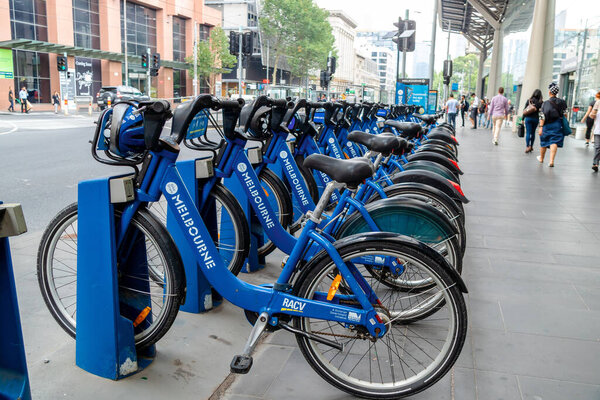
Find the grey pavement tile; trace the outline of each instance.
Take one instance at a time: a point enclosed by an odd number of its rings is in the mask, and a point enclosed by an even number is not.
[[[595,282],[600,282],[600,268],[591,268],[558,263],[558,264],[510,261],[499,259],[491,259],[491,268],[487,270],[478,270],[479,276],[488,276],[502,278],[507,278],[533,282],[537,281],[564,282],[575,283],[585,285],[589,285]]]
[[[518,377],[524,400],[566,400],[591,400],[600,399],[600,384],[593,385],[559,380],[555,380],[526,376],[518,376]]]
[[[584,286],[579,284],[575,284],[574,286],[577,292],[581,297],[587,308],[592,309],[590,310],[600,311],[600,286],[597,281],[593,283],[593,286]]]
[[[598,376],[597,372],[600,368],[600,343],[580,340],[516,333],[506,333],[490,330],[473,329],[472,333],[476,368],[490,371],[542,377],[547,378],[593,384],[598,383]]]
[[[254,361],[251,369],[248,374],[241,375],[229,389],[228,391],[233,394],[260,397],[264,396],[266,392],[286,363],[294,349],[289,347],[273,345],[262,345],[253,356]]]
[[[250,396],[248,395],[244,395],[232,394],[227,392],[219,398],[221,399],[219,400],[252,400],[261,399],[261,397]]]
[[[489,257],[490,260],[497,259],[520,261],[555,263],[557,262],[551,253],[546,251],[541,251],[536,248],[532,249],[520,250],[517,249],[507,250],[484,248],[469,248],[466,253],[473,257]]]
[[[472,301],[469,295],[467,302],[468,310],[469,325],[474,328],[483,329],[490,329],[504,331],[505,329],[498,301],[490,301],[477,298]]]
[[[473,369],[466,368],[454,367],[449,373],[431,387],[420,393],[409,397],[410,400],[424,400],[428,399],[445,400],[452,400],[456,399],[465,400],[476,400],[475,385],[475,377]]]
[[[532,302],[523,303],[510,300],[501,300],[500,303],[506,328],[510,332],[534,334],[592,341],[600,341],[600,311],[584,310],[561,307],[551,307],[545,304],[536,304]]]
[[[600,255],[584,256],[578,255],[564,254],[560,252],[560,249],[557,249],[553,256],[556,261],[556,263],[567,266],[580,266],[593,268],[600,269]]]
[[[475,379],[478,399],[487,400],[516,400],[521,398],[517,381],[516,376],[509,373],[503,373],[488,371],[477,369],[475,372]]]
[[[588,256],[595,256],[598,252],[597,247],[597,243],[569,242],[569,241],[550,240],[545,238],[540,240],[493,236],[486,235],[484,238],[485,248],[512,251],[525,251],[530,249],[534,249],[538,251],[565,254],[583,255]]]

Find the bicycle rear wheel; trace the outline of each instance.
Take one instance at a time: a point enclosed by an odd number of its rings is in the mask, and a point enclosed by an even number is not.
[[[144,276],[135,274],[119,269],[119,289],[121,314],[131,319],[131,310],[127,300],[133,296],[143,297],[151,307],[150,312],[134,330],[136,347],[143,348],[152,345],[166,333],[174,321],[185,295],[185,275],[179,254],[166,229],[146,209],[140,209],[132,218],[128,242],[132,247],[139,246],[145,250],[145,260],[139,260],[148,266],[148,274]],[[52,315],[61,327],[72,337],[76,336],[77,292],[77,203],[73,203],[64,209],[52,220],[44,233],[39,247],[37,265],[38,281],[43,298]],[[140,292],[139,287],[140,280],[148,290]],[[118,265],[127,264],[127,260],[117,259]],[[121,213],[117,210],[116,215],[118,220]]]
[[[355,265],[377,295],[382,305],[373,305],[388,329],[384,337],[374,340],[362,326],[345,325],[334,322],[302,317],[294,317],[295,327],[343,345],[341,351],[298,335],[297,339],[301,352],[313,369],[326,381],[344,391],[360,397],[376,399],[391,399],[413,395],[428,388],[444,376],[457,360],[465,341],[467,325],[466,305],[461,292],[450,275],[431,258],[422,251],[393,242],[369,240],[364,242],[356,241],[338,249],[342,259]],[[404,266],[404,272],[400,277],[418,273],[432,283],[432,287],[426,291],[398,291],[384,285],[361,264],[359,257],[392,256]],[[295,294],[300,297],[310,299],[326,297],[338,275],[337,267],[327,255],[309,265],[294,287]],[[351,300],[352,291],[347,283],[342,279],[337,292],[342,295],[344,305],[360,308],[359,302]],[[435,313],[431,309],[430,304],[436,304]]]

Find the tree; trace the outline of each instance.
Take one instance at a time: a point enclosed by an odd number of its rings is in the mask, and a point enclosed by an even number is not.
[[[230,72],[231,67],[235,65],[237,61],[236,57],[230,54],[229,49],[229,41],[221,27],[215,27],[211,30],[208,41],[197,42],[197,74],[200,79],[204,79],[211,92],[214,91],[210,81],[210,77],[215,74],[220,74]],[[189,71],[193,77],[194,72],[193,61],[193,56],[186,57],[186,62],[191,64]]]
[[[452,83],[457,83],[459,87],[459,92],[464,93],[473,93],[476,89],[479,60],[478,56],[474,54],[468,54],[470,55],[461,56],[453,59],[453,74],[451,78],[449,86],[451,91]],[[443,79],[442,72],[440,71],[434,74],[434,81],[432,87],[434,89],[439,90],[440,100],[443,96]]]
[[[334,39],[331,27],[327,19],[328,13],[315,5],[312,0],[264,0],[259,21],[262,34],[265,39],[269,41],[269,46],[274,53],[273,78],[271,82],[275,82],[277,70],[282,57],[286,56],[293,76],[307,76],[311,69],[325,68],[328,54],[333,49]]]

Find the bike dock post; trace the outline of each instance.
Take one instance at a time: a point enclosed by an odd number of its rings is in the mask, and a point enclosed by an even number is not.
[[[183,311],[193,313],[206,312],[222,303],[222,298],[211,286],[198,266],[196,255],[189,246],[184,232],[182,232],[170,209],[167,209],[167,228],[173,239],[179,251],[184,266],[187,286],[185,303],[179,309]],[[199,188],[198,179],[207,178],[212,170],[212,163],[209,167],[205,159],[178,161],[176,165],[182,179],[185,183],[190,195],[197,207],[199,200],[198,196]],[[215,215],[214,206],[208,205],[210,210],[202,217],[210,233],[218,235],[216,218],[210,218]]]
[[[126,260],[120,260],[118,272],[117,267],[115,216],[115,203],[121,203],[133,199],[133,186],[132,177],[127,175],[82,181],[78,185],[77,302],[76,364],[88,372],[109,379],[117,380],[141,371],[153,361],[155,354],[155,347],[151,346],[140,352],[136,350],[134,337],[136,325],[149,324],[151,300],[147,294],[149,277],[144,240],[131,242],[140,244],[132,246]],[[119,280],[133,291],[119,291]],[[135,229],[127,235],[142,235],[140,231]]]
[[[19,235],[27,231],[27,229],[20,204],[4,204],[0,203],[0,323],[1,327],[0,332],[0,399],[12,399],[31,400],[31,395],[22,333],[10,250],[8,237]]]
[[[265,258],[258,255],[258,248],[264,244],[264,232],[261,224],[257,217],[244,189],[241,183],[237,177],[233,176],[224,180],[224,184],[231,192],[238,201],[244,212],[250,231],[250,247],[248,257],[246,260],[244,269],[243,267],[241,272],[250,273],[255,272],[265,267]],[[249,159],[253,166],[262,162],[262,156],[261,149],[257,147],[255,148],[250,148],[246,150]]]

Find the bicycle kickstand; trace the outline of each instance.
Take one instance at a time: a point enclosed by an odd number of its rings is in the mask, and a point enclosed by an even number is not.
[[[253,363],[253,359],[251,354],[255,347],[259,338],[266,328],[269,318],[268,313],[264,312],[259,315],[259,316],[253,327],[249,337],[244,348],[243,354],[234,356],[234,357],[230,365],[230,372],[238,374],[244,374],[248,373]]]

